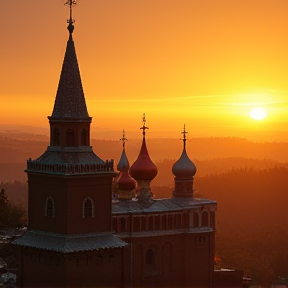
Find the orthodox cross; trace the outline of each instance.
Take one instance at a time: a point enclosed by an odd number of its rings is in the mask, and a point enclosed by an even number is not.
[[[186,132],[186,127],[184,123],[184,127],[182,132],[180,133],[183,134],[183,138],[184,148],[185,150],[186,144],[186,139],[187,141],[186,136],[186,134],[188,134],[187,130]]]
[[[123,135],[121,139],[120,139],[123,143],[123,150],[125,147],[125,142],[128,140],[125,135],[125,131],[123,128]]]
[[[143,118],[142,116],[143,124],[143,125],[140,129],[144,130],[143,131],[143,137],[145,137],[145,132],[146,134],[145,130],[150,128],[146,127],[146,120],[145,113],[143,113]]]

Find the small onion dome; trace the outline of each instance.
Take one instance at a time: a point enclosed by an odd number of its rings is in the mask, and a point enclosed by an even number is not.
[[[196,169],[197,171],[195,164],[191,161],[186,152],[186,149],[184,148],[181,156],[174,164],[172,167],[172,172],[176,178],[181,179],[193,178],[193,177],[196,173]]]
[[[117,170],[121,172],[128,171],[130,166],[129,163],[129,162],[126,155],[125,149],[123,149],[119,162],[117,166]]]
[[[133,179],[131,177],[128,172],[129,171],[124,171],[120,173],[120,177],[119,177],[117,182],[119,190],[131,190],[135,189],[136,185],[136,181]]]
[[[148,151],[146,146],[145,137],[143,137],[143,140],[141,149],[139,155],[137,159],[132,165],[129,171],[130,175],[136,180],[153,180],[156,176],[158,172],[158,170],[156,166],[152,161],[149,156]]]

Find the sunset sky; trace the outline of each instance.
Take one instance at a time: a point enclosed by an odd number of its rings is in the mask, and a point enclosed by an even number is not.
[[[76,21],[73,35],[89,114],[93,117],[93,129],[104,131],[140,131],[142,113],[146,112],[147,124],[153,137],[178,136],[185,122],[189,136],[246,136],[259,134],[259,138],[273,141],[288,140],[288,0],[78,0],[78,4],[73,11],[73,17]],[[48,127],[47,116],[51,116],[68,35],[66,20],[69,16],[69,8],[64,6],[65,0],[0,0],[0,98],[1,102],[0,125],[15,124]],[[253,120],[249,115],[250,109],[259,105],[267,111],[267,117],[263,120]]]

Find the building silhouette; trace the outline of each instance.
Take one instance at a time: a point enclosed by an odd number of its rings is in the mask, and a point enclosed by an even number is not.
[[[214,265],[215,245],[215,212],[218,204],[213,200],[193,198],[193,180],[197,169],[186,153],[186,130],[184,125],[183,136],[183,153],[174,165],[172,171],[175,177],[175,188],[169,199],[153,199],[150,184],[157,174],[157,168],[150,158],[146,144],[146,120],[144,115],[142,128],[143,139],[138,158],[130,167],[125,150],[125,136],[123,132],[123,150],[117,168],[119,172],[115,173],[113,160],[104,161],[97,156],[90,145],[90,126],[92,118],[88,114],[72,35],[74,28],[71,15],[72,1],[70,1],[69,37],[67,45],[52,115],[48,117],[50,126],[50,144],[42,156],[34,160],[27,160],[28,190],[28,228],[26,233],[14,242],[17,248],[17,286],[22,287],[194,287],[222,287],[229,282],[229,287],[238,287],[241,274],[235,272],[227,276],[222,270],[220,278],[215,277]]]

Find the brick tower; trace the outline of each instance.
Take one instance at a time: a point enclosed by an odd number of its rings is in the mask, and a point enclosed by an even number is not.
[[[103,161],[94,153],[90,144],[90,125],[92,118],[88,115],[72,34],[74,29],[72,17],[72,7],[75,2],[70,0],[66,2],[70,7],[70,16],[68,28],[69,35],[53,111],[52,115],[48,117],[50,126],[50,144],[44,154],[35,160],[27,159],[27,168],[29,196],[28,229],[27,233],[13,243],[19,247],[17,281],[19,287],[72,287],[121,286],[122,272],[119,268],[122,258],[123,248],[126,244],[111,233],[111,193],[112,179],[115,175],[113,168],[113,161]],[[116,271],[111,276],[106,274],[114,267]],[[102,265],[96,266],[104,261],[108,263],[109,269]]]

